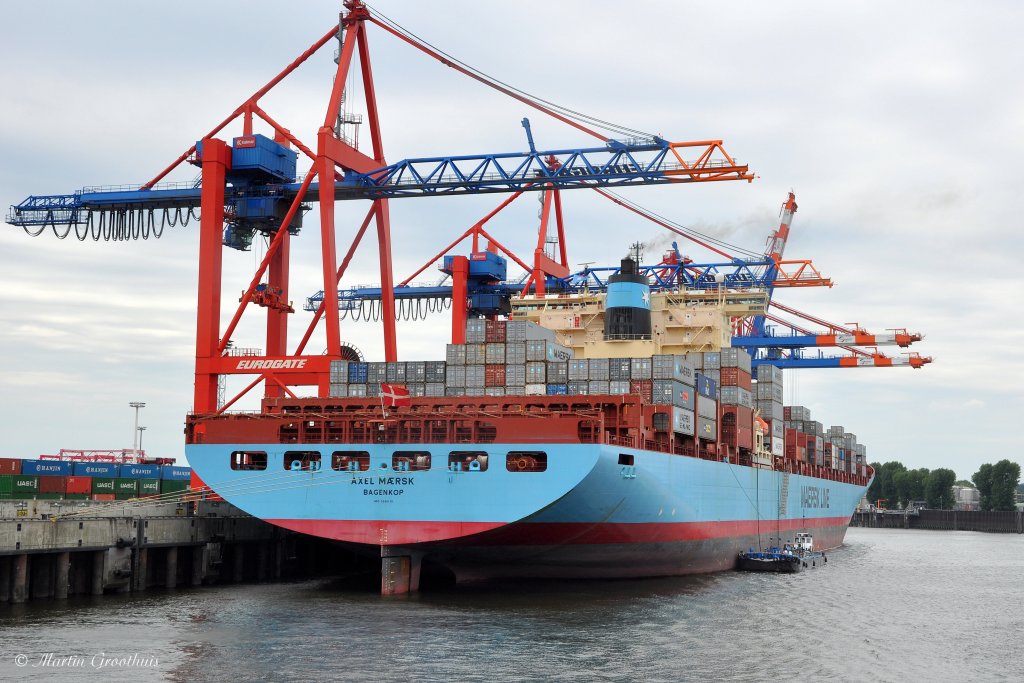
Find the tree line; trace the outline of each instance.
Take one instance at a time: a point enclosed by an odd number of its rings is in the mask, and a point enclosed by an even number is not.
[[[945,468],[931,470],[924,468],[909,470],[900,462],[891,461],[883,464],[872,463],[875,473],[875,478],[867,494],[869,503],[884,501],[883,505],[890,508],[905,507],[912,501],[924,501],[930,509],[953,509],[955,501],[951,487],[957,482],[955,472]],[[994,464],[984,464],[972,477],[972,482],[981,494],[980,506],[982,510],[1015,510],[1014,494],[1020,480],[1020,465],[1004,459]]]

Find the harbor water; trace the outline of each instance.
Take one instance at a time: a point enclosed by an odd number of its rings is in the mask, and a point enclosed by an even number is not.
[[[386,598],[337,580],[217,587],[0,606],[0,680],[39,681],[311,681],[760,681],[779,677],[839,681],[1017,681],[1024,655],[1021,578],[1024,574],[1024,535],[850,528],[844,547],[829,554],[829,565],[794,575],[724,573],[708,576],[613,582],[522,582],[446,588],[409,597]]]

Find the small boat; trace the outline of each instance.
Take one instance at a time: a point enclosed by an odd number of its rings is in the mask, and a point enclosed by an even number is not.
[[[795,573],[807,568],[812,568],[818,565],[827,563],[827,558],[824,553],[813,551],[813,536],[808,533],[798,533],[792,543],[786,543],[780,548],[774,546],[762,551],[751,548],[738,554],[737,569],[744,571],[787,573]]]

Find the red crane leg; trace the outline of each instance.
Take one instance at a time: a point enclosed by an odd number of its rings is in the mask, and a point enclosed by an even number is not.
[[[338,310],[337,284],[335,277],[337,267],[334,212],[335,207],[334,178],[335,162],[324,154],[327,144],[327,139],[333,139],[331,128],[322,128],[319,132],[319,148],[320,154],[317,161],[319,181],[319,192],[321,223],[322,276],[323,281],[326,341],[328,356],[334,356],[340,353],[340,330]]]
[[[290,235],[283,225],[280,229],[285,232],[278,248],[271,257],[268,272],[268,286],[272,292],[279,291],[281,305],[287,305],[288,300],[290,244]],[[287,341],[288,311],[281,307],[269,306],[267,310],[266,343],[266,356],[287,356]],[[279,385],[268,381],[265,385],[265,397],[278,397],[282,395]]]
[[[464,256],[454,256],[452,260],[452,281],[453,285],[452,296],[452,344],[465,344],[466,338],[466,323],[468,315],[468,273],[469,259]]]
[[[382,296],[381,300],[382,306],[381,311],[383,326],[385,353],[385,360],[389,362],[397,361],[397,338],[392,261],[388,201],[384,199],[374,200],[378,207],[375,215],[378,235],[378,243]],[[337,301],[333,310],[337,310]]]
[[[222,246],[224,223],[225,175],[231,164],[231,148],[222,140],[207,138],[203,144],[200,237],[198,272],[198,290],[196,340],[196,367],[193,410],[198,413],[211,413],[217,410],[218,375],[206,371],[199,373],[200,361],[207,361],[219,356],[222,271]]]

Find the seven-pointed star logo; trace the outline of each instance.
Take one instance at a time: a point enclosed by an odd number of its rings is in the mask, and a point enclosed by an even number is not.
[[[650,293],[645,291],[642,295],[642,299],[645,305],[649,305],[650,303]]]

